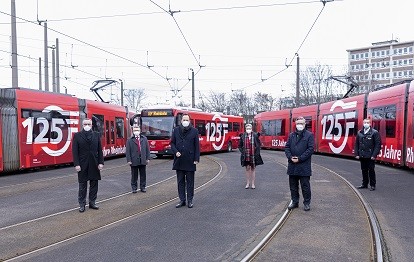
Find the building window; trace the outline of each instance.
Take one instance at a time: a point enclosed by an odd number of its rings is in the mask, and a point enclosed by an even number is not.
[[[386,55],[389,56],[390,52],[390,50],[386,50]]]
[[[375,51],[372,52],[372,57],[375,57]]]
[[[404,54],[406,54],[408,50],[407,51],[407,47],[405,47],[404,50]]]
[[[402,48],[399,48],[398,51],[399,54],[402,54]]]
[[[395,78],[397,77],[397,72],[393,72],[394,79]]]
[[[404,59],[403,63],[404,61],[404,65],[407,65],[408,63],[407,59]]]
[[[365,58],[368,58],[368,52],[365,53]]]
[[[413,75],[413,71],[409,71],[409,75],[412,76]]]
[[[377,68],[380,68],[381,66],[379,62],[377,62],[376,65]]]
[[[413,59],[409,59],[409,64],[412,64],[413,63]]]
[[[413,47],[409,47],[409,53],[412,53],[413,51]]]
[[[355,68],[353,64],[351,67],[351,70],[354,70]]]
[[[356,54],[355,56],[358,61],[359,58],[359,54]]]
[[[355,55],[353,53],[351,56],[352,61],[353,60],[355,59]]]
[[[385,77],[385,73],[381,73],[381,79],[384,79]]]
[[[387,80],[390,76],[390,73],[388,71],[386,74],[386,75]]]
[[[399,71],[398,74],[399,77],[403,76],[402,75],[402,71]]]
[[[385,56],[385,50],[382,50],[381,52],[381,56]]]

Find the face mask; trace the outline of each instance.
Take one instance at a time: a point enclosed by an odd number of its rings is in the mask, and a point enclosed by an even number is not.
[[[250,129],[246,129],[246,133],[249,134],[253,131]]]
[[[83,129],[86,131],[90,131],[91,130],[91,126],[90,125],[87,125],[83,126]]]
[[[133,132],[135,136],[139,136],[140,135],[140,131],[135,131]]]
[[[363,125],[365,129],[368,129],[370,126],[370,124],[366,123],[363,124]]]
[[[190,123],[189,121],[184,120],[183,122],[182,120],[182,124],[184,127],[188,127]]]
[[[298,131],[303,131],[304,129],[304,125],[300,124],[298,124],[297,123],[296,128]]]

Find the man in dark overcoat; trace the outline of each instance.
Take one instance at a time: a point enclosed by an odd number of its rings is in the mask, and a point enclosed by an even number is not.
[[[104,161],[100,137],[99,133],[92,131],[92,120],[87,118],[82,121],[83,130],[75,134],[73,139],[72,146],[73,159],[75,168],[78,173],[79,190],[78,197],[79,206],[80,204],[79,212],[84,212],[85,210],[87,189],[87,181],[90,181],[89,194],[89,208],[94,209],[99,209],[95,202],[97,197],[98,187],[98,180],[101,180],[100,170],[103,170]]]
[[[288,208],[290,210],[298,207],[299,199],[299,181],[301,186],[303,198],[304,210],[309,212],[310,208],[311,196],[310,177],[312,174],[311,161],[311,157],[314,151],[314,134],[305,129],[305,119],[302,117],[298,117],[295,122],[296,124],[296,131],[291,133],[290,134],[285,147],[285,154],[288,160],[288,166],[287,173],[289,176],[289,183],[291,195],[291,202]]]
[[[190,122],[190,118],[188,114],[184,114],[181,121],[181,125],[174,129],[171,141],[171,148],[174,154],[173,170],[176,170],[177,176],[178,191],[180,202],[175,206],[178,208],[186,205],[186,196],[185,189],[187,189],[187,194],[188,208],[193,208],[194,182],[194,178],[197,165],[200,159],[200,155],[199,134],[197,129],[191,126]]]
[[[371,127],[371,119],[367,118],[363,120],[363,129],[358,132],[356,137],[354,154],[356,158],[360,160],[361,167],[363,180],[361,185],[357,187],[359,189],[368,187],[368,182],[370,185],[370,190],[374,192],[376,185],[375,160],[380,151],[381,147],[381,138],[379,132]]]
[[[138,177],[138,171],[140,176],[140,191],[146,193],[146,166],[150,160],[150,153],[149,144],[147,138],[141,134],[139,126],[133,126],[133,136],[127,140],[126,149],[126,157],[127,161],[131,168],[131,181],[132,193],[137,193],[137,189],[138,187],[137,183]]]

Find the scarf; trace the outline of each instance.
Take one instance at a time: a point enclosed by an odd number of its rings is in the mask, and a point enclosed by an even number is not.
[[[255,148],[254,143],[254,137],[253,132],[250,137],[247,133],[245,133],[244,140],[244,148],[245,160],[246,162],[250,162],[254,165],[255,164],[254,157]]]

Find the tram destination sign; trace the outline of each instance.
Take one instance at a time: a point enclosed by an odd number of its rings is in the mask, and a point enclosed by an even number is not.
[[[162,117],[169,116],[173,116],[173,111],[171,110],[143,110],[141,114],[141,116],[154,117],[158,117],[156,116]]]

